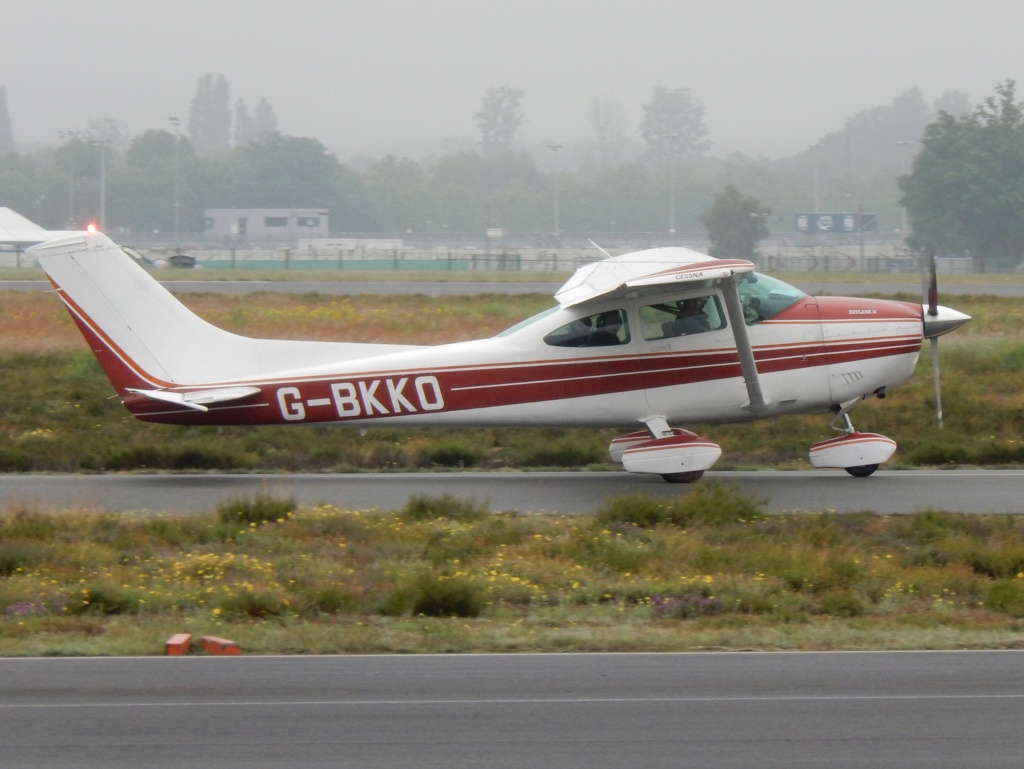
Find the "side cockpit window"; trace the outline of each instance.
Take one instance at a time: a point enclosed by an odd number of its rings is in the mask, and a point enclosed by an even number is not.
[[[640,309],[640,320],[644,339],[650,341],[702,333],[726,327],[719,298],[715,294],[659,303],[645,306]]]
[[[544,336],[545,344],[561,347],[600,347],[622,345],[631,341],[626,311],[620,309],[596,314],[577,319]]]

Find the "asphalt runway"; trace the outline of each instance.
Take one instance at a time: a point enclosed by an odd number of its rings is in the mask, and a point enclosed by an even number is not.
[[[658,476],[642,476],[620,472],[488,472],[353,474],[270,474],[0,475],[0,510],[22,507],[33,509],[85,508],[110,511],[186,513],[212,510],[223,500],[262,494],[293,498],[301,505],[328,503],[348,509],[400,509],[412,495],[450,496],[488,503],[490,511],[593,513],[611,497],[639,493],[668,499],[693,492],[694,485],[664,483]],[[764,511],[775,513],[802,510],[848,512],[868,511],[885,514],[911,514],[927,509],[969,513],[1024,513],[1024,470],[984,471],[952,470],[928,471],[880,471],[868,478],[853,478],[841,470],[792,471],[708,472],[704,479],[735,485],[743,492],[765,500]]]
[[[701,768],[898,767],[1020,769],[1024,752],[1024,651],[999,652],[841,653],[604,654],[76,659],[0,659],[0,763],[6,768],[94,769],[183,767],[268,769],[333,768],[572,769]]]

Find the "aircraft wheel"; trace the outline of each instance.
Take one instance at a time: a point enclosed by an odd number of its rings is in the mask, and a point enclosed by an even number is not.
[[[704,472],[703,470],[699,471],[695,471],[672,473],[662,474],[662,478],[667,482],[672,483],[692,483],[697,481],[703,476]]]
[[[844,468],[851,476],[861,478],[871,476],[878,468],[880,464],[869,464],[867,465],[855,466]]]

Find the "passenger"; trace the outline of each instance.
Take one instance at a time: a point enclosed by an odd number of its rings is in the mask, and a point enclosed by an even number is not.
[[[703,310],[708,297],[699,297],[684,300],[680,303],[677,317],[668,324],[667,336],[676,336],[706,332],[712,330],[708,316]]]
[[[608,311],[596,317],[595,328],[588,342],[588,346],[607,346],[620,344],[622,340],[619,335],[622,324],[621,316],[619,311]]]

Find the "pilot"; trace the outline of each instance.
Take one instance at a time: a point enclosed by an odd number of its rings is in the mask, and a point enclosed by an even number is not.
[[[621,316],[619,311],[610,311],[600,314],[595,321],[595,329],[588,340],[588,346],[607,346],[620,344],[621,340],[619,334],[622,324]]]
[[[761,306],[761,300],[756,297],[751,297],[747,303],[743,306],[745,321],[747,325],[752,325],[764,319]]]
[[[666,336],[676,336],[706,332],[711,330],[709,317],[703,310],[708,297],[696,297],[684,300],[679,304],[677,317],[668,324]]]

